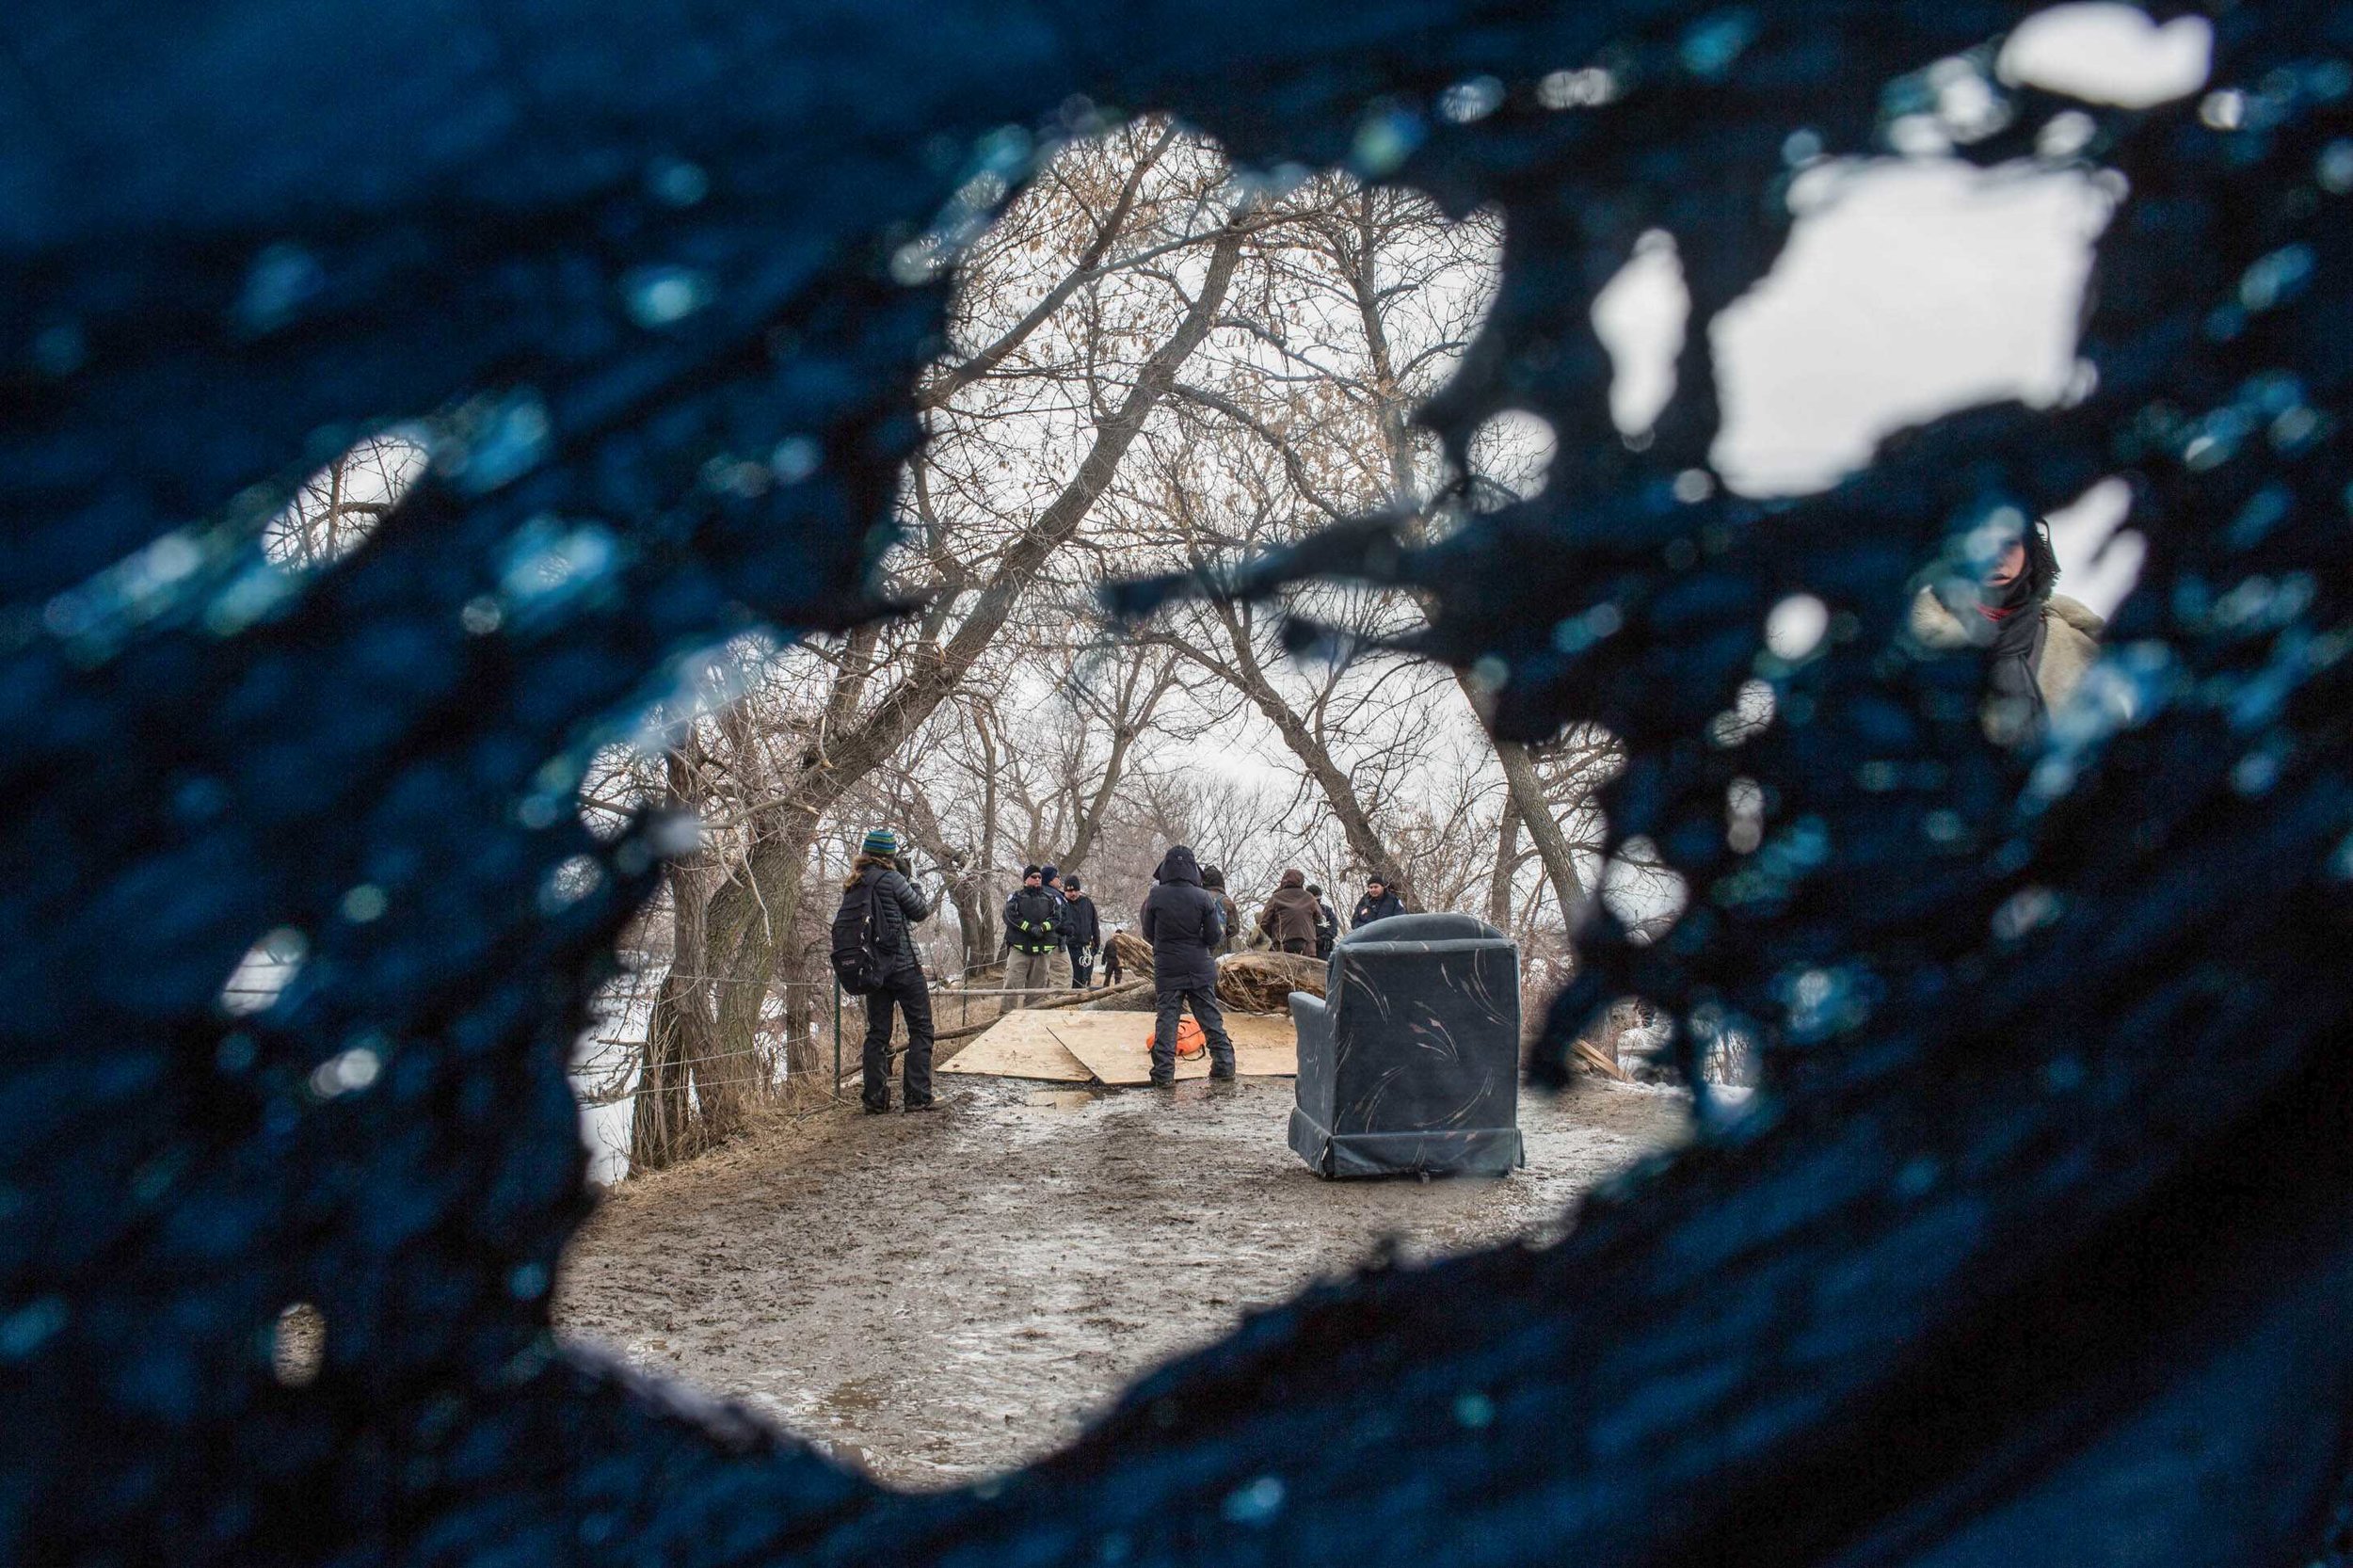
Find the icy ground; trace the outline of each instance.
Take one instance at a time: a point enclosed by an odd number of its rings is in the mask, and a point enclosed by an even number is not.
[[[1590,1080],[1564,1100],[1530,1096],[1521,1107],[1529,1167],[1511,1179],[1323,1183],[1284,1144],[1293,1085],[1288,1079],[1105,1092],[947,1077],[952,1104],[933,1116],[822,1114],[781,1125],[680,1168],[613,1188],[567,1256],[555,1309],[564,1332],[602,1341],[639,1365],[731,1397],[895,1484],[935,1488],[1019,1465],[1052,1449],[1146,1368],[1224,1336],[1245,1310],[1279,1303],[1315,1277],[1347,1271],[1390,1238],[1408,1259],[1554,1233],[1570,1200],[1606,1176],[1683,1135],[1689,1106],[1681,1095],[1628,1091]]]

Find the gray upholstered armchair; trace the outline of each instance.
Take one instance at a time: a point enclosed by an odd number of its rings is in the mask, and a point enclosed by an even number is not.
[[[1394,916],[1357,930],[1339,941],[1329,963],[1327,1000],[1294,991],[1289,998],[1298,1037],[1297,1101],[1289,1126],[1290,1146],[1323,1176],[1420,1173],[1505,1174],[1524,1161],[1516,1117],[1520,1013],[1516,944],[1483,921],[1460,914]]]

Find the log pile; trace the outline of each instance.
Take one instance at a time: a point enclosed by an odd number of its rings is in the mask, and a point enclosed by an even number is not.
[[[1117,952],[1124,981],[1139,977],[1148,979],[1151,975],[1153,957],[1151,945],[1141,936],[1131,932],[1116,932],[1110,936],[1106,945],[1107,952]]]
[[[1326,966],[1322,961],[1300,955],[1256,952],[1228,957],[1219,966],[1216,990],[1221,1005],[1244,1013],[1288,1013],[1288,997],[1296,989],[1320,998],[1326,994]]]
[[[1325,995],[1326,970],[1324,961],[1297,955],[1260,952],[1231,955],[1219,962],[1216,991],[1222,1005],[1234,1011],[1256,1014],[1287,1014],[1289,995],[1295,989],[1319,997]],[[1153,962],[1152,945],[1131,932],[1113,933],[1109,942],[1118,952],[1124,976],[1144,980],[1145,992],[1140,1001],[1098,998],[1085,1004],[1091,1008],[1152,1006],[1149,984]],[[1132,990],[1135,981],[1129,979],[1121,991]]]

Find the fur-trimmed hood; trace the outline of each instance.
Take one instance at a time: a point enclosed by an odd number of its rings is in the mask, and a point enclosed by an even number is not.
[[[2041,608],[2045,620],[2044,647],[2035,676],[2046,708],[2057,709],[2071,696],[2098,655],[2105,619],[2070,596],[2055,594]],[[1948,608],[1930,587],[1923,587],[1915,594],[1909,619],[1911,634],[1924,648],[1942,651],[1990,644],[1991,622],[1983,634],[1975,631]]]

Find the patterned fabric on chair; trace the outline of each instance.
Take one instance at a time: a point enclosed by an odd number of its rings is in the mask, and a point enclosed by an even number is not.
[[[1395,916],[1355,931],[1338,943],[1329,963],[1328,1000],[1294,991],[1290,999],[1300,1047],[1297,1100],[1289,1124],[1289,1146],[1324,1176],[1451,1173],[1503,1175],[1525,1162],[1516,1116],[1520,1019],[1516,944],[1483,921],[1461,914]]]

